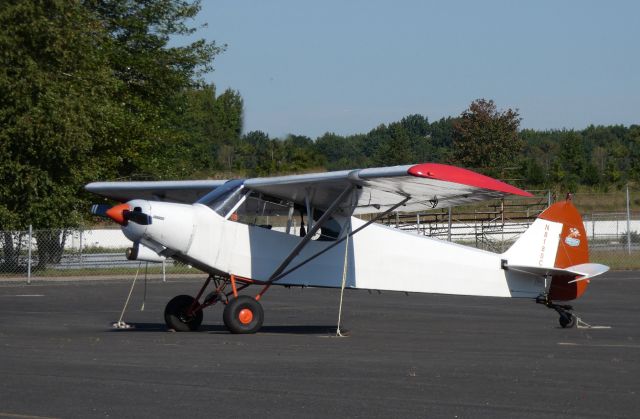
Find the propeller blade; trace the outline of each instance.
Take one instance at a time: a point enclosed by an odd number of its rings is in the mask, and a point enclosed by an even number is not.
[[[106,213],[111,207],[110,205],[102,204],[96,204],[92,205],[90,213],[93,215],[104,217],[108,217]]]

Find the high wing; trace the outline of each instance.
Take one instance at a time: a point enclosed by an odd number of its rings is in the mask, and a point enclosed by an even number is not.
[[[124,202],[134,199],[141,199],[182,203],[191,204],[216,188],[224,184],[226,180],[188,180],[184,181],[143,181],[121,182],[96,182],[86,185],[85,190],[117,201]]]
[[[511,194],[530,197],[530,193],[495,179],[458,167],[434,163],[396,166],[277,177],[248,179],[244,183],[244,187],[272,196],[290,200],[299,204],[305,204],[308,199],[309,204],[317,208],[327,208],[350,184],[358,187],[358,200],[355,213],[374,213],[381,212],[408,198],[401,211],[414,211],[455,206],[477,201],[499,198]]]
[[[455,206],[478,201],[499,198],[507,195],[532,196],[530,193],[500,181],[463,168],[435,163],[349,170],[331,172],[248,179],[242,182],[244,188],[276,198],[292,201],[300,205],[310,205],[319,209],[326,209],[349,187],[355,187],[357,199],[354,213],[373,213],[382,212],[404,200],[402,211],[414,211]],[[85,187],[90,192],[123,202],[132,199],[146,199],[186,203],[192,203],[226,182],[218,180],[193,180],[188,181],[130,182],[98,182],[89,184]]]

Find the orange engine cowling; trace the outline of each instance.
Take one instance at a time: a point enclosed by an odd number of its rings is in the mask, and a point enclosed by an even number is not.
[[[587,236],[581,216],[570,200],[554,203],[538,217],[547,220],[562,223],[563,225],[554,266],[558,268],[565,268],[576,265],[589,262],[589,256]],[[576,277],[564,275],[553,275],[548,297],[552,300],[565,301],[578,298],[584,293],[589,283],[589,279],[570,283]]]

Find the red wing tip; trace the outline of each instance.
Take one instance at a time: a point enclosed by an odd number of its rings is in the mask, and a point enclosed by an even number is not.
[[[415,165],[409,168],[408,173],[413,176],[439,180],[462,184],[475,187],[507,193],[527,197],[533,197],[533,194],[506,183],[470,170],[454,166],[435,163],[424,163]]]

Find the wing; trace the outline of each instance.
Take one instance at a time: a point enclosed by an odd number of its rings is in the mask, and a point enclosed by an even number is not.
[[[191,203],[195,202],[203,196],[227,182],[223,180],[189,180],[185,181],[146,181],[124,182],[96,182],[86,185],[85,190],[117,201],[124,202],[134,199],[142,199],[183,203]]]
[[[499,198],[509,195],[516,195],[530,197],[530,193],[500,181],[463,168],[435,163],[376,168],[265,178],[248,179],[244,183],[244,187],[272,196],[293,201],[299,204],[309,203],[317,208],[326,208],[350,185],[356,185],[358,189],[358,200],[355,213],[372,213],[381,212],[407,198],[410,198],[400,210],[408,212],[455,206],[477,201]]]
[[[247,188],[277,198],[288,200],[301,205],[308,203],[318,209],[327,209],[346,188],[353,185],[357,186],[357,205],[354,213],[373,213],[380,212],[408,198],[401,210],[406,212],[455,206],[477,201],[499,198],[509,195],[532,196],[530,193],[500,181],[463,168],[434,163],[350,170],[321,173],[250,179],[236,182]],[[123,202],[133,199],[145,199],[185,203],[192,203],[227,182],[223,180],[191,180],[186,181],[128,182],[98,182],[89,184],[84,188],[90,192]]]

